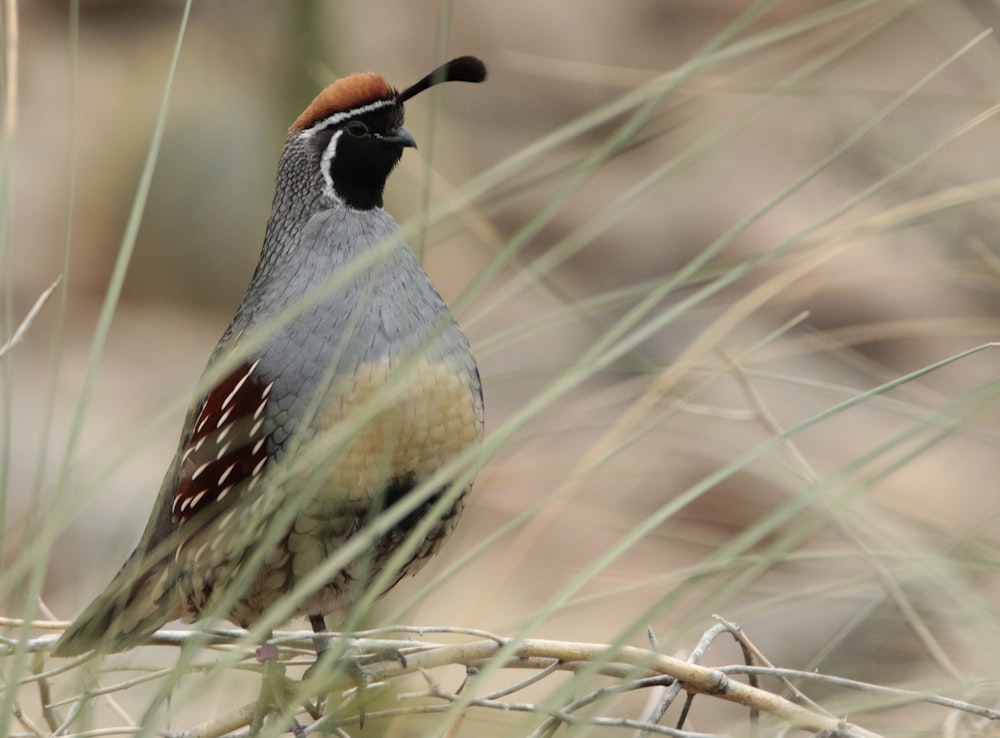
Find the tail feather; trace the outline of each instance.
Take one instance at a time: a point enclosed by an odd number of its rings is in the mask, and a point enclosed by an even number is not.
[[[127,565],[102,593],[70,625],[55,644],[53,655],[57,657],[73,657],[92,651],[111,653],[128,649],[140,645],[166,623],[180,616],[180,603],[168,567],[162,567],[137,577]]]

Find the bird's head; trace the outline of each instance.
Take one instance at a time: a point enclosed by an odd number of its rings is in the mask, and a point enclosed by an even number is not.
[[[482,82],[486,77],[486,66],[476,57],[464,56],[453,59],[402,91],[396,90],[380,75],[369,72],[354,74],[341,79],[324,89],[292,124],[286,144],[303,153],[309,160],[307,166],[318,168],[319,179],[313,177],[328,198],[360,211],[382,206],[382,195],[387,177],[401,157],[404,148],[417,146],[413,136],[404,126],[404,102],[433,85],[447,81]]]

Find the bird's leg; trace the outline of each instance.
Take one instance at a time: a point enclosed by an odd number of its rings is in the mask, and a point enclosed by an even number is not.
[[[323,615],[316,614],[308,616],[310,624],[315,634],[314,643],[314,648],[316,655],[316,661],[307,669],[303,675],[304,680],[308,679],[315,675],[319,670],[320,661],[325,653],[329,652],[331,645],[331,634],[326,625],[325,619]],[[323,698],[318,698],[315,707],[316,712],[321,712],[323,708]]]
[[[283,668],[278,660],[278,648],[272,644],[266,643],[256,649],[256,658],[263,666],[261,687],[260,692],[249,726],[249,734],[252,738],[258,735],[262,729],[266,717],[273,707],[273,691],[272,687],[276,674],[280,677]]]
[[[331,633],[327,627],[324,616],[320,615],[309,615],[309,622],[316,636],[314,639],[314,647],[318,661],[321,656],[330,649],[331,641]]]
[[[280,712],[286,705],[285,669],[279,658],[279,649],[270,641],[271,633],[264,644],[258,647],[255,652],[256,659],[263,667],[260,695],[252,716],[249,728],[249,736],[252,738],[260,733],[267,715],[273,711]],[[293,717],[290,728],[294,736],[304,736],[304,729]]]
[[[321,659],[330,650],[332,643],[332,635],[325,623],[325,618],[321,615],[309,615],[309,621],[315,635],[314,642],[314,647],[316,654],[316,661],[306,671],[302,678],[308,679],[319,672]],[[345,652],[345,661],[341,662],[344,668],[356,686],[357,703],[359,716],[359,727],[363,730],[366,716],[365,705],[365,690],[367,686],[368,678],[358,660],[348,653],[351,649],[347,648]],[[321,707],[318,703],[317,708]]]
[[[309,622],[315,634],[313,641],[316,655],[316,660],[306,671],[303,676],[303,679],[309,679],[319,671],[321,658],[330,650],[332,643],[332,635],[326,625],[324,616],[320,615],[309,615]]]

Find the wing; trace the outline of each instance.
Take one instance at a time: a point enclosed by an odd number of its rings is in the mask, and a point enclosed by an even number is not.
[[[256,373],[260,363],[260,358],[239,366],[211,390],[194,420],[190,437],[182,451],[171,509],[172,520],[177,524],[182,524],[197,514],[253,486],[262,473],[269,459],[265,420],[273,382],[263,382]]]
[[[166,478],[161,493],[172,497],[156,507],[142,541],[108,587],[72,624],[60,639],[54,652],[60,656],[76,655],[92,649],[115,651],[138,645],[163,624],[183,614],[183,599],[170,565],[191,535],[196,535],[204,523],[214,517],[211,507],[215,504],[220,512],[230,506],[221,504],[225,499],[232,503],[259,479],[269,460],[263,422],[273,383],[263,383],[255,373],[259,365],[258,360],[238,366],[207,395],[194,419],[188,439]],[[200,512],[205,511],[193,529],[185,529],[184,523]]]

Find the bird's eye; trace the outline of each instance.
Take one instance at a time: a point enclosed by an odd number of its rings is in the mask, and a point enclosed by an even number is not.
[[[369,132],[368,127],[363,122],[357,121],[351,121],[346,127],[346,131],[350,136],[358,138],[367,136]]]

